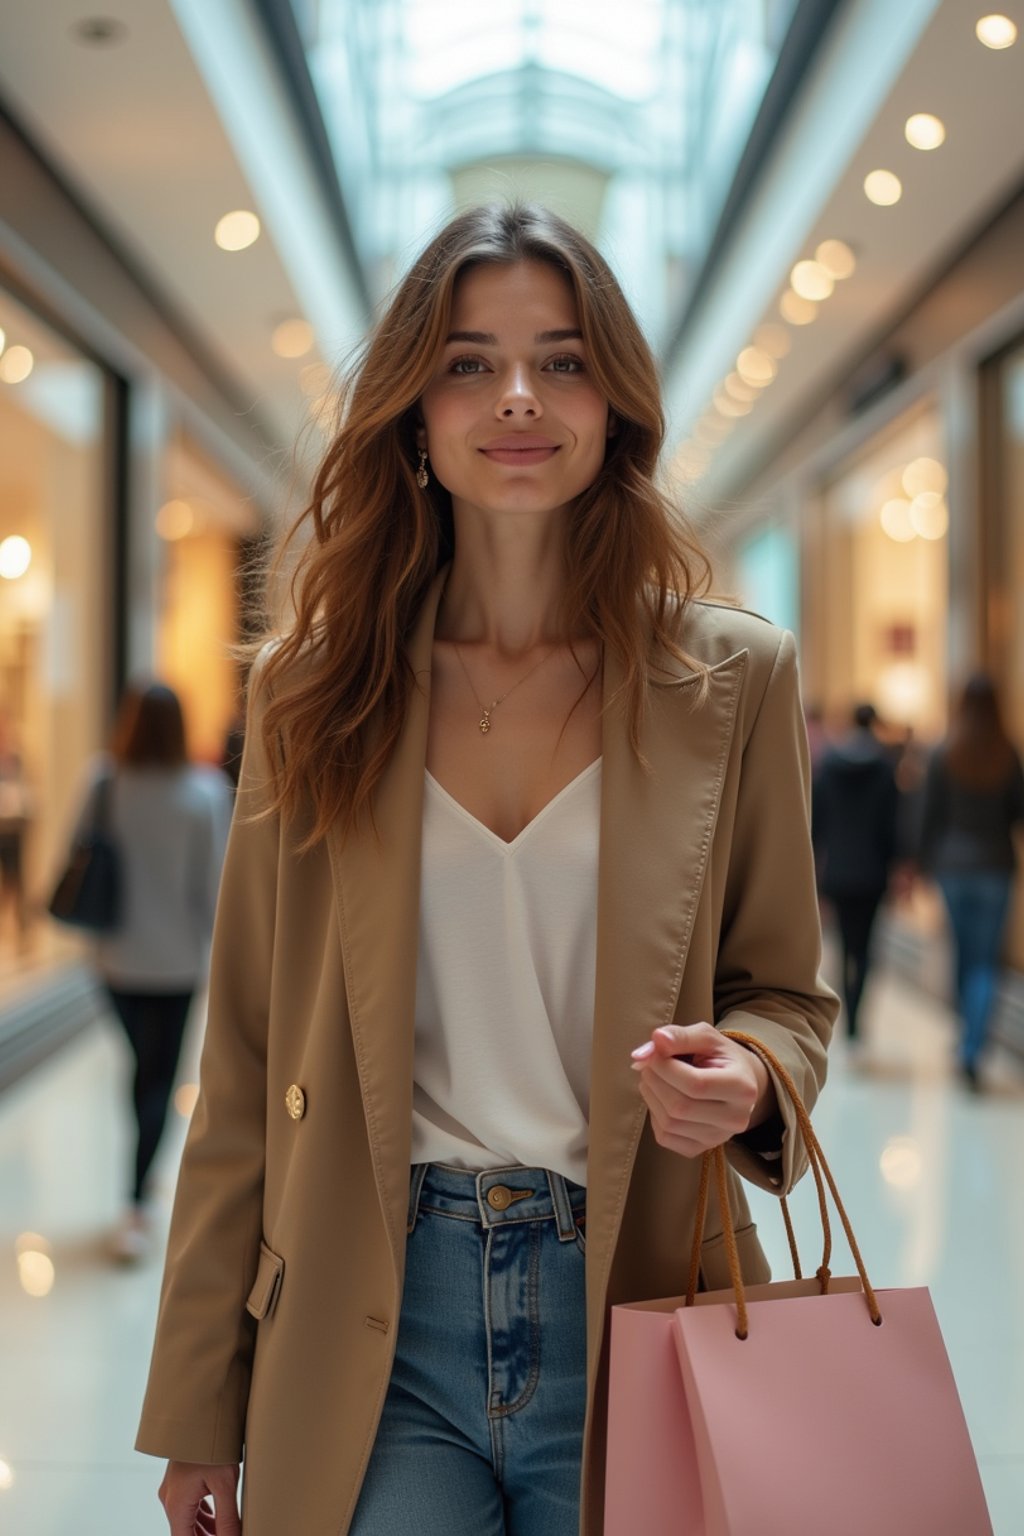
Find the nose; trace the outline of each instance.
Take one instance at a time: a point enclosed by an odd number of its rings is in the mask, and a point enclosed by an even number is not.
[[[534,419],[541,414],[541,407],[532,382],[529,369],[526,365],[513,365],[503,376],[499,395],[496,405],[496,414],[503,420]]]

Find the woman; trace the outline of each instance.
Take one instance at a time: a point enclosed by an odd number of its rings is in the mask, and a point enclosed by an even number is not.
[[[988,676],[978,673],[966,683],[948,739],[935,752],[928,763],[921,808],[920,867],[938,882],[947,908],[955,950],[956,1001],[961,1023],[959,1062],[965,1083],[974,1092],[981,1087],[979,1068],[987,1043],[1016,864],[1013,832],[1024,820],[1024,776],[1021,761],[1005,731],[994,684]]]
[[[700,602],[706,562],[652,482],[663,429],[653,360],[615,280],[595,248],[559,218],[531,207],[478,208],[457,217],[414,263],[370,340],[314,491],[293,624],[258,667],[217,929],[201,1093],[185,1154],[139,1449],[171,1457],[161,1492],[174,1536],[203,1531],[238,1532],[235,1492],[245,1442],[245,1536],[542,1533],[601,1531],[605,1325],[610,1303],[683,1289],[702,1150],[727,1141],[734,1170],[781,1194],[802,1171],[789,1121],[759,1060],[712,1027],[728,1021],[770,1041],[812,1101],[820,1084],[836,1000],[817,978],[820,947],[807,816],[806,753],[791,637],[744,613]],[[747,1277],[767,1274],[737,1178],[732,1190]],[[726,1275],[719,1236],[704,1242],[704,1283]]]
[[[113,1256],[128,1263],[144,1256],[148,1245],[148,1178],[164,1129],[192,997],[204,977],[229,813],[227,787],[220,775],[188,765],[182,708],[171,688],[155,683],[128,688],[121,700],[113,734],[111,756],[96,763],[74,842],[95,822],[101,794],[107,797],[110,832],[118,850],[121,883],[121,918],[116,929],[96,942],[95,960],[133,1057],[132,1101],[135,1141],[128,1205],[112,1243]]]

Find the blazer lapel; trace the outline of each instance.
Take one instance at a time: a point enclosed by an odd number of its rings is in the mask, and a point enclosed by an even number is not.
[[[707,702],[695,707],[696,673],[683,673],[673,683],[652,685],[640,743],[650,771],[639,766],[630,747],[622,702],[611,702],[623,679],[620,666],[611,655],[606,660],[598,904],[596,992],[591,1087],[588,1181],[588,1284],[595,1305],[603,1297],[634,1158],[646,1112],[630,1063],[630,1052],[657,1027],[672,1021],[710,850],[747,658],[743,650],[712,668]]]
[[[432,644],[436,615],[447,569],[441,571],[428,591],[407,650],[416,680],[402,733],[375,795],[375,815],[379,836],[365,823],[347,837],[332,833],[329,846],[343,952],[349,1013],[377,1188],[397,1265],[405,1240],[410,1170],[416,966],[418,953],[422,818]]]

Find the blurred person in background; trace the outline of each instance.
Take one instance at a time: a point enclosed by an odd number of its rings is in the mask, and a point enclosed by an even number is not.
[[[29,936],[29,909],[24,880],[24,846],[32,815],[33,798],[9,718],[5,711],[0,708],[0,920],[7,906],[13,910],[18,950],[22,953],[27,948]]]
[[[165,1125],[192,999],[204,980],[230,808],[228,783],[218,771],[191,765],[187,759],[185,726],[180,701],[171,687],[155,682],[128,686],[119,705],[110,753],[94,761],[75,834],[76,841],[94,824],[100,786],[111,779],[110,832],[118,852],[121,884],[121,917],[116,930],[95,939],[94,960],[128,1042],[134,1062],[131,1097],[136,1135],[128,1204],[112,1243],[113,1256],[127,1263],[145,1256],[148,1245],[147,1180]]]
[[[967,681],[948,735],[930,757],[924,783],[920,820],[919,871],[937,881],[947,908],[955,953],[955,995],[960,1021],[959,1064],[966,1084],[975,1092],[980,1086],[979,1067],[988,1038],[1016,863],[1013,833],[1024,821],[1024,774],[1019,756],[1004,727],[996,687],[989,676],[978,673]]]
[[[879,908],[888,888],[897,858],[899,794],[891,751],[875,736],[876,711],[867,701],[854,707],[851,731],[823,754],[814,783],[812,805],[812,835],[816,852],[819,888],[833,908],[841,946],[842,990],[847,1041],[854,1050],[860,1045],[860,1007],[871,960],[871,942]]]

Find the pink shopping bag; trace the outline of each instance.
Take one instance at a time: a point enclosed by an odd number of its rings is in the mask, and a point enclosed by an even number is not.
[[[824,1257],[815,1279],[743,1287],[729,1207],[722,1149],[705,1158],[688,1296],[612,1308],[605,1534],[609,1536],[873,1536],[992,1536],[992,1528],[959,1397],[933,1308],[926,1289],[873,1291],[833,1179],[795,1087],[777,1060],[753,1036],[732,1035],[762,1055],[793,1099],[818,1189],[824,1236]],[[711,1169],[715,1170],[734,1287],[729,1291],[695,1294]],[[824,1183],[830,1187],[859,1269],[856,1277],[834,1279],[828,1271],[831,1243]]]

